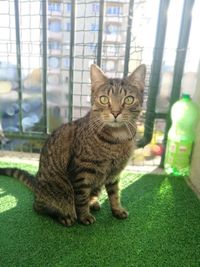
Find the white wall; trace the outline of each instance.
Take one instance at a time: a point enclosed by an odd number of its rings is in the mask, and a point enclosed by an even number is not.
[[[197,136],[193,152],[192,158],[191,173],[190,177],[190,181],[197,191],[200,193],[200,118],[199,121],[197,128]],[[200,63],[199,65],[198,78],[197,83],[195,95],[194,99],[199,105],[200,107]]]

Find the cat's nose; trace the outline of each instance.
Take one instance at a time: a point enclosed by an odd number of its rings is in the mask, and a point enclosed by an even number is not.
[[[116,119],[120,113],[120,111],[112,111],[112,114],[114,117]]]

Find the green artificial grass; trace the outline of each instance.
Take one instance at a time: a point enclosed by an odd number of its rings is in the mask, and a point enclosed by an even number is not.
[[[69,228],[65,228],[47,217],[37,215],[32,209],[33,195],[23,184],[9,177],[0,177],[0,267],[16,266],[23,267],[65,266],[70,267],[76,266],[85,267],[127,267],[131,266],[146,267],[200,267],[200,202],[182,178],[151,174],[144,175],[124,172],[122,176],[121,191],[123,205],[129,210],[129,218],[125,220],[118,220],[111,216],[106,194],[103,194],[101,199],[102,205],[101,211],[94,213],[97,220],[95,224],[88,226],[77,224]],[[37,169],[32,166],[15,164],[34,173]],[[3,162],[0,166],[6,166]]]

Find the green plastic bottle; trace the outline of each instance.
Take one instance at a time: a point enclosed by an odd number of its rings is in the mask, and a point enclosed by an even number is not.
[[[199,116],[199,109],[197,105],[192,101],[189,94],[183,94],[181,99],[176,102],[172,107],[171,112],[172,125],[169,131],[168,135],[165,158],[164,166],[166,173],[175,175],[176,176],[185,176],[189,175],[190,167],[190,162],[193,144],[195,139],[197,121]]]

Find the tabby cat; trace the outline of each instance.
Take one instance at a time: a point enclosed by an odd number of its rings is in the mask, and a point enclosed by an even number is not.
[[[24,182],[35,194],[34,208],[38,213],[49,215],[57,220],[65,226],[71,226],[77,220],[86,225],[91,224],[95,222],[95,218],[90,211],[100,209],[100,205],[98,201],[98,196],[103,186],[105,186],[108,196],[111,208],[112,214],[119,219],[125,219],[128,215],[127,211],[122,207],[120,202],[118,182],[120,173],[126,165],[133,152],[134,146],[134,139],[136,132],[136,123],[142,106],[144,85],[146,70],[145,65],[140,65],[132,74],[122,79],[112,78],[108,78],[98,66],[93,64],[90,71],[91,79],[91,109],[87,115],[75,121],[67,123],[61,126],[50,135],[41,152],[38,174],[34,177],[25,171],[13,168],[0,168],[0,174],[14,177]]]

